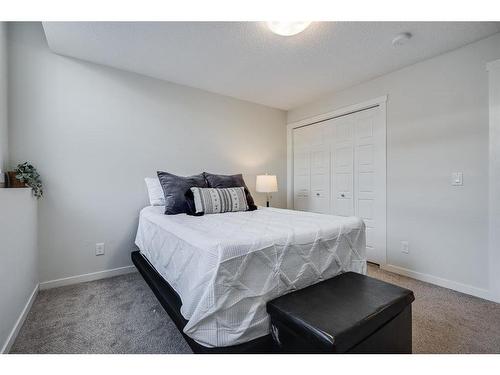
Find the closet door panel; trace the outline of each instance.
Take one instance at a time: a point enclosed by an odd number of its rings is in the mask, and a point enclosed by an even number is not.
[[[321,213],[330,213],[330,150],[329,145],[320,145],[318,146],[313,146],[311,150],[311,211]]]
[[[293,134],[293,143],[294,153],[293,158],[294,180],[293,178],[294,186],[294,208],[298,210],[302,210],[306,211],[309,210],[310,204],[310,147],[311,137],[310,130],[307,126],[302,128],[294,129]]]
[[[355,179],[354,183],[355,189],[355,214],[362,218],[366,226],[366,247],[368,260],[378,263],[385,263],[385,131],[383,131],[379,107],[360,112],[354,115],[355,123],[354,133],[355,143]]]
[[[295,150],[293,163],[294,167],[294,208],[298,210],[309,210],[310,204],[310,153],[308,147],[302,147]]]
[[[331,197],[332,207],[331,212],[335,215],[346,216],[350,216],[354,215],[353,187],[354,187],[353,174],[354,157],[353,138],[353,123],[351,119],[346,116],[331,121],[332,131],[332,164],[331,183],[333,187]]]

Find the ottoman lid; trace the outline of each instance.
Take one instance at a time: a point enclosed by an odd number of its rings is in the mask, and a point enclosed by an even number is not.
[[[352,272],[347,272],[319,283],[277,298],[267,303],[267,311],[271,316],[272,321],[279,321],[291,330],[311,341],[311,345],[333,352],[344,352],[359,343],[396,316],[415,300],[412,291],[366,276]]]

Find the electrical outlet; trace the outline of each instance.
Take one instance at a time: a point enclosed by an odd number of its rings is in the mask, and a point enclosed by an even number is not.
[[[407,241],[401,241],[401,252],[407,254],[409,254],[409,242]]]
[[[97,256],[104,255],[105,253],[105,244],[103,243],[96,243],[95,250],[95,255]]]

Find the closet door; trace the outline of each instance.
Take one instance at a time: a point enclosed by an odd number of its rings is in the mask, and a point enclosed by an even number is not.
[[[385,197],[386,183],[386,147],[385,128],[379,107],[362,111],[352,115],[354,121],[355,155],[354,173],[355,199],[355,215],[362,218],[366,226],[366,246],[368,260],[383,265],[386,261],[386,201]]]
[[[310,161],[311,165],[310,176],[310,185],[311,197],[309,210],[313,212],[328,214],[330,213],[330,143],[326,132],[327,128],[326,124],[321,123],[310,126],[310,132],[311,145],[310,148]]]
[[[332,183],[333,189],[331,197],[332,203],[332,208],[331,212],[335,215],[344,216],[352,216],[355,214],[354,205],[354,195],[353,191],[354,183],[354,146],[353,119],[349,116],[343,116],[329,121],[329,125],[332,126],[332,141],[333,145],[332,162]]]
[[[366,224],[366,247],[368,260],[380,264],[386,264],[386,144],[385,115],[379,106],[293,130],[294,200],[294,209],[344,216],[360,216]]]
[[[293,156],[293,161],[294,175],[293,179],[294,189],[294,209],[299,210],[308,211],[310,206],[310,175],[311,171],[310,154],[310,131],[308,127],[304,127],[302,128],[294,129],[293,134],[293,147],[294,151]]]

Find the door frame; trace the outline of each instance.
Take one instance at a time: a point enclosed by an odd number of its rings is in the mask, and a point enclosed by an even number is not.
[[[387,121],[386,106],[388,95],[385,95],[362,102],[336,109],[329,112],[317,115],[293,122],[287,124],[286,134],[287,146],[287,185],[286,192],[288,209],[293,209],[293,188],[294,184],[293,177],[293,130],[298,128],[315,124],[327,120],[357,112],[371,108],[376,107],[380,108],[383,124],[385,155],[385,167],[383,173],[385,173],[385,184],[384,189],[385,193],[383,197],[385,210],[384,215],[385,219],[384,228],[384,241],[385,245],[382,265],[387,263],[387,130]]]
[[[488,63],[487,66],[489,85],[489,288],[491,297],[484,297],[500,303],[500,278],[498,271],[500,268],[500,255],[498,251],[498,244],[500,240],[500,235],[497,228],[500,224],[500,199],[498,196],[498,189],[500,186],[500,110],[498,104],[500,101],[500,90],[494,83],[500,76],[500,59]]]

